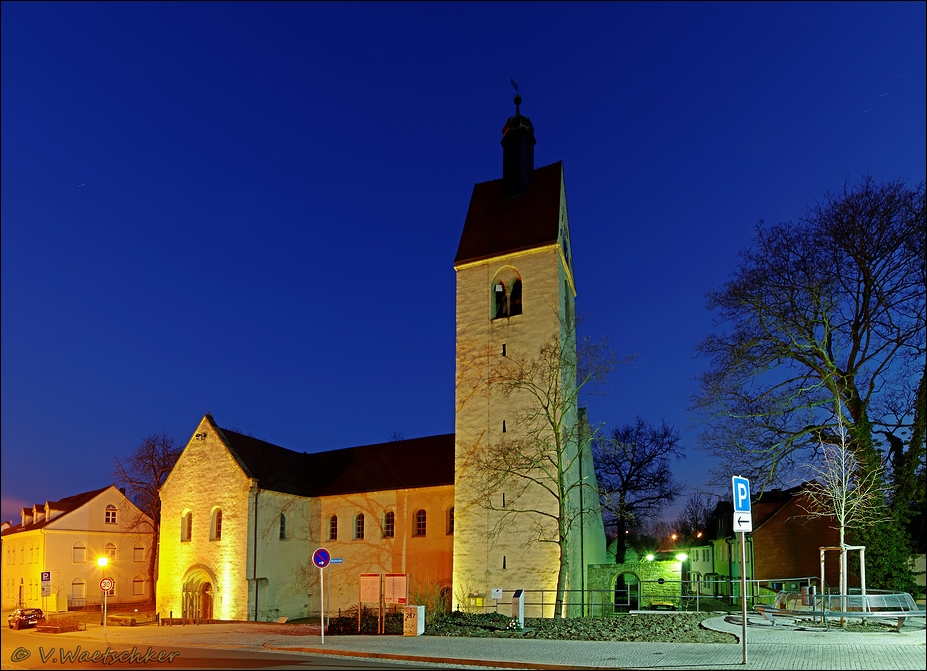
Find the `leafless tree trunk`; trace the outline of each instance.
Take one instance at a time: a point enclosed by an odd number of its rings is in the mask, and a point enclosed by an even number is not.
[[[149,582],[151,586],[151,598],[155,601],[160,532],[160,505],[159,490],[182,452],[183,448],[177,446],[174,438],[164,433],[152,433],[143,440],[125,460],[115,458],[111,474],[117,485],[126,487],[128,497],[141,512],[128,520],[129,529],[141,532],[149,532],[153,534],[151,546],[146,557]]]
[[[538,542],[556,544],[559,555],[555,617],[561,616],[569,563],[570,533],[584,512],[598,511],[598,493],[593,472],[578,477],[580,461],[588,450],[594,433],[582,419],[579,410],[579,394],[595,390],[619,362],[605,342],[583,341],[576,345],[574,322],[561,324],[561,332],[545,342],[533,357],[499,357],[479,344],[467,344],[459,350],[465,353],[461,382],[474,389],[474,394],[492,393],[516,400],[518,409],[512,428],[496,442],[480,441],[470,458],[478,474],[478,498],[474,503],[497,514],[488,536],[493,539],[516,527],[527,545]],[[582,488],[588,489],[582,498],[579,493]],[[500,493],[507,492],[504,504]]]

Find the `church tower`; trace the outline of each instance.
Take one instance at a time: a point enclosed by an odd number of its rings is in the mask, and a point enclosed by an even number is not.
[[[556,534],[556,523],[546,513],[556,513],[556,502],[538,488],[513,481],[488,489],[486,473],[477,463],[492,447],[530,439],[521,423],[528,401],[524,394],[507,394],[486,382],[512,362],[536,359],[543,345],[550,343],[576,351],[573,332],[575,291],[562,163],[534,168],[535,133],[531,121],[520,113],[521,96],[515,96],[516,110],[503,127],[503,162],[502,179],[475,184],[455,260],[456,282],[456,381],[455,450],[454,599],[456,608],[492,607],[491,588],[556,590],[560,565],[560,545],[548,542],[524,542],[537,533]],[[577,530],[578,541],[570,544],[568,588],[578,589],[583,579],[582,532]],[[564,415],[565,433],[575,436],[578,410],[572,406]],[[517,498],[519,507],[537,509],[537,514],[515,513],[508,507]],[[547,618],[553,614],[553,593],[547,593]],[[575,373],[562,382],[575,388]],[[567,477],[576,478],[580,468],[574,465]],[[534,607],[527,615],[535,616],[540,612]]]

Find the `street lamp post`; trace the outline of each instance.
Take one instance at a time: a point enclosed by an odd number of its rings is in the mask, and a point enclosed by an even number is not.
[[[101,582],[102,600],[101,609],[101,624],[104,628],[104,634],[105,636],[106,599],[107,591],[102,588],[102,580]],[[98,564],[101,568],[101,578],[105,578],[105,568],[108,563],[108,557],[104,556],[98,557]]]

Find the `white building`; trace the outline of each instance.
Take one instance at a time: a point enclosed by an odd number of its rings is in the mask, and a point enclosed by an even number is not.
[[[98,584],[105,575],[115,582],[108,596],[110,605],[132,602],[144,603],[150,601],[152,589],[147,573],[148,553],[152,551],[151,521],[115,486],[103,488],[22,509],[21,523],[4,522],[2,526],[2,608],[10,609],[18,606],[40,608],[49,612],[98,605],[104,598]],[[49,574],[49,589],[46,597],[42,596],[42,575],[45,571]],[[98,565],[98,558],[105,556],[109,560],[105,569]],[[140,518],[147,522],[140,532],[134,523]]]

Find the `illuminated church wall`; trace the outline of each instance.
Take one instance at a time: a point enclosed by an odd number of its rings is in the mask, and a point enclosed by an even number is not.
[[[264,489],[256,494],[251,490],[250,515],[253,520],[256,498],[257,518],[257,535],[249,534],[249,556],[247,573],[251,587],[248,619],[254,619],[255,602],[259,620],[274,620],[282,616],[297,618],[318,612],[318,603],[312,604],[310,595],[311,587],[308,578],[314,577],[314,571],[305,577],[305,565],[318,545],[318,515],[312,512],[318,505],[318,500]],[[252,570],[255,552],[257,571]],[[255,576],[257,580],[257,596],[254,592]]]
[[[357,604],[360,573],[409,573],[410,589],[414,585],[449,589],[451,585],[454,536],[450,526],[450,516],[454,501],[453,485],[321,497],[320,501],[322,535],[320,545],[331,552],[332,557],[344,559],[343,564],[333,564],[326,575],[331,577],[331,585],[325,588],[327,598],[330,586],[331,606],[334,612]],[[363,538],[357,538],[357,520],[363,514]],[[387,515],[393,513],[392,537],[388,535]],[[331,538],[333,516],[337,518],[337,538]],[[420,511],[424,511],[424,534],[420,533],[422,520]],[[319,578],[317,569],[313,578],[317,587]]]
[[[523,535],[512,533],[503,535],[490,544],[487,535],[501,515],[472,503],[479,495],[477,486],[483,477],[470,468],[471,453],[482,445],[496,443],[504,438],[517,436],[516,416],[519,402],[516,397],[488,396],[476,392],[465,385],[459,388],[455,427],[457,445],[455,495],[458,520],[454,550],[454,583],[467,593],[477,593],[487,604],[490,588],[555,589],[559,563],[555,544],[533,542],[525,548]],[[534,356],[543,342],[559,331],[559,262],[556,248],[548,248],[474,264],[457,270],[457,310],[458,368],[469,365],[472,351],[466,343],[478,343],[477,347],[488,347],[493,356],[501,356],[503,343],[508,357]],[[516,267],[523,280],[523,314],[503,319],[490,320],[490,287],[495,274],[503,265]],[[541,502],[531,505],[529,492],[519,503],[519,507],[537,507],[554,512],[552,499],[536,493],[532,496]],[[522,516],[518,523],[528,527],[540,516]],[[500,506],[503,492],[511,499],[515,492],[514,486],[506,492],[499,491],[495,504]],[[503,420],[506,424],[506,433],[502,434]]]
[[[172,612],[177,618],[182,612],[184,586],[202,585],[206,580],[212,584],[214,617],[222,619],[247,619],[248,601],[247,565],[245,558],[250,556],[248,541],[250,479],[243,473],[208,419],[204,418],[161,489],[162,518],[157,609],[164,617]],[[221,535],[217,540],[212,528],[215,510],[221,510]],[[187,536],[187,515],[193,515]]]

